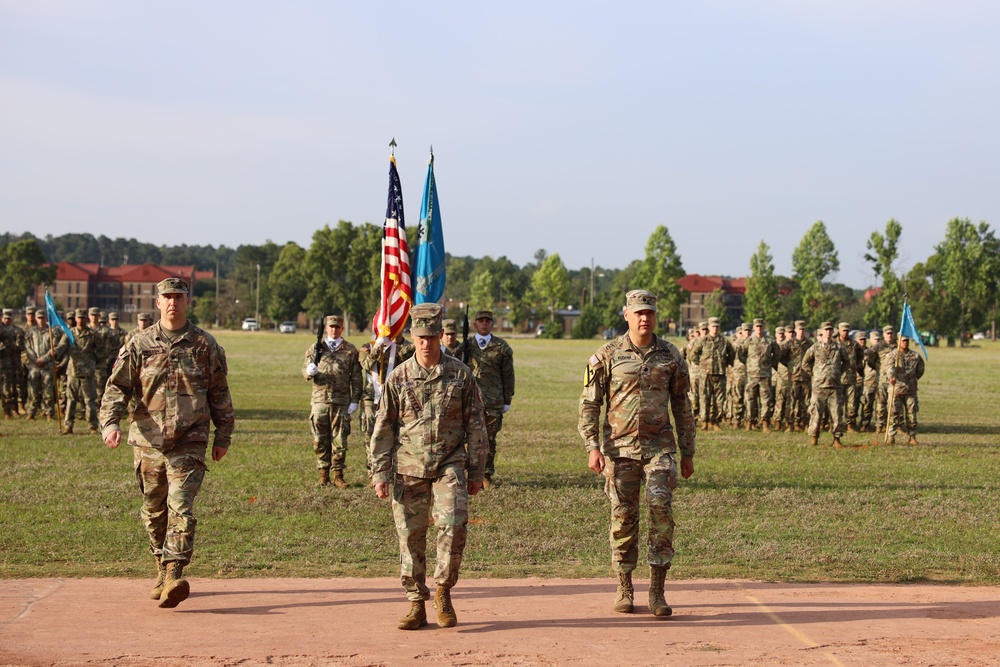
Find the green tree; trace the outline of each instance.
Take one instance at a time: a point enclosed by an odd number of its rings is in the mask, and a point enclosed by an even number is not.
[[[283,248],[268,278],[270,298],[268,305],[268,313],[275,321],[294,320],[302,309],[302,304],[308,294],[308,284],[303,272],[307,252],[295,242],[289,242]]]
[[[704,305],[708,313],[708,317],[715,317],[719,318],[720,324],[720,329],[724,330],[735,324],[730,321],[729,313],[725,301],[725,295],[722,289],[717,288],[710,294],[705,299]]]
[[[899,322],[901,307],[901,284],[892,266],[898,260],[898,245],[902,230],[902,225],[893,218],[886,223],[885,232],[873,231],[868,241],[865,260],[871,264],[880,292],[872,300],[864,318],[865,324],[869,327],[879,327]]]
[[[303,305],[307,311],[315,316],[325,313],[341,312],[360,329],[367,327],[378,306],[379,298],[379,270],[381,259],[381,228],[367,223],[355,227],[351,222],[340,220],[334,229],[328,225],[313,234],[312,244],[306,254],[304,265],[308,289]]]
[[[11,308],[23,308],[28,297],[33,293],[35,285],[53,283],[56,273],[54,266],[45,265],[45,259],[37,241],[32,238],[12,242],[0,247],[0,305]]]
[[[566,305],[569,293],[569,284],[568,273],[561,259],[558,254],[553,254],[546,257],[539,268],[535,271],[532,277],[532,288],[538,300],[548,311],[550,316],[554,316],[557,309]]]
[[[750,275],[746,282],[746,293],[744,299],[744,319],[763,318],[770,325],[776,324],[780,320],[781,310],[779,301],[778,282],[769,246],[762,240],[759,244],[757,250],[750,260]]]
[[[575,339],[587,339],[592,338],[597,335],[601,323],[600,314],[596,307],[587,306],[582,309],[581,314],[571,332],[571,337]]]
[[[793,253],[792,262],[794,277],[799,289],[800,311],[810,327],[815,329],[822,321],[832,319],[837,311],[837,305],[831,295],[825,292],[822,281],[830,274],[839,271],[839,261],[836,249],[826,230],[825,225],[822,221],[817,221],[803,237]]]
[[[642,261],[635,277],[635,282],[639,288],[651,291],[658,296],[657,309],[658,317],[662,323],[669,319],[677,321],[680,315],[680,307],[687,297],[678,282],[685,274],[676,246],[667,228],[660,224],[648,238],[645,250],[645,257]]]
[[[495,305],[494,296],[497,293],[499,285],[493,274],[488,268],[477,273],[472,281],[470,297],[469,295],[470,303],[478,310],[493,310]]]
[[[945,240],[935,247],[937,259],[935,275],[935,287],[941,287],[957,305],[958,319],[948,333],[957,334],[963,346],[970,322],[984,321],[986,312],[995,304],[998,274],[997,239],[986,221],[975,225],[968,219],[955,218],[949,221]]]

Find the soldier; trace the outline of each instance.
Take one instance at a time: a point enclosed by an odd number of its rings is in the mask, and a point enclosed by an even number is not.
[[[132,338],[140,332],[150,327],[152,323],[152,316],[148,313],[143,312],[138,314],[137,319],[137,327],[134,329],[126,333],[122,345],[123,346],[129,342]]]
[[[107,333],[106,318],[105,314],[97,307],[91,307],[87,312],[90,324],[90,328],[93,333],[96,344],[97,364],[94,375],[94,381],[97,393],[97,403],[100,404],[109,374],[109,366],[114,360],[113,356],[118,350],[110,351],[111,344]]]
[[[347,450],[347,439],[350,432],[350,416],[357,410],[362,397],[362,377],[358,350],[354,345],[342,338],[344,319],[341,315],[330,315],[325,318],[326,338],[320,343],[321,353],[317,353],[316,345],[310,345],[306,351],[302,369],[303,378],[312,382],[310,424],[319,473],[319,486],[329,486],[331,467],[334,473],[334,484],[339,488],[345,488],[347,484],[343,475]]]
[[[77,328],[73,330],[74,341],[71,345],[67,336],[59,345],[68,349],[69,364],[67,370],[67,407],[62,435],[72,435],[77,405],[83,403],[92,434],[97,434],[99,425],[95,377],[100,359],[100,352],[103,348],[96,333],[89,327],[86,311],[77,308],[76,315]]]
[[[119,315],[117,311],[110,311],[107,316],[108,320],[108,326],[105,331],[108,361],[107,366],[108,374],[110,375],[111,368],[117,357],[119,351],[124,344],[127,333],[124,329],[119,326]]]
[[[889,381],[888,372],[890,367],[887,358],[895,349],[896,345],[894,329],[891,325],[885,325],[882,331],[882,341],[877,345],[873,345],[868,355],[875,355],[878,360],[879,372],[878,387],[876,395],[876,433],[883,433],[887,427],[886,423],[888,408],[888,393]]]
[[[909,349],[909,337],[900,334],[898,350],[892,350],[885,360],[889,366],[887,374],[893,394],[893,414],[888,426],[888,437],[887,444],[895,444],[895,435],[902,423],[909,437],[908,445],[916,445],[917,413],[919,408],[917,392],[919,380],[924,373],[925,367],[923,357]]]
[[[444,319],[443,324],[442,342],[447,353],[456,358],[461,358],[461,343],[458,339],[458,330],[456,321],[453,319]]]
[[[48,421],[54,417],[54,372],[56,353],[53,343],[59,343],[54,331],[50,332],[47,322],[47,313],[41,308],[36,315],[37,324],[26,331],[25,344],[25,353],[28,369],[28,378],[30,389],[30,402],[27,408],[27,420],[34,420],[40,409]],[[62,331],[58,329],[60,336]]]
[[[872,423],[875,409],[878,386],[879,368],[879,359],[877,355],[870,354],[874,346],[878,345],[880,338],[879,331],[872,331],[871,336],[872,348],[867,345],[865,332],[861,332],[858,336],[858,341],[864,352],[864,364],[861,397],[861,410],[858,428],[862,432],[875,430]]]
[[[774,402],[772,410],[772,418],[778,431],[782,430],[789,424],[790,390],[790,377],[788,367],[788,355],[786,329],[783,325],[775,328],[775,347],[771,349],[775,360],[773,377],[774,387],[772,394]]]
[[[802,368],[810,374],[812,379],[812,391],[809,409],[810,419],[809,425],[810,445],[817,445],[821,422],[824,415],[828,415],[833,433],[833,444],[835,448],[843,448],[840,439],[844,433],[843,410],[840,400],[841,394],[840,387],[843,368],[850,363],[846,350],[838,343],[831,340],[833,333],[833,325],[829,322],[824,322],[817,332],[818,342],[808,348],[802,360]]]
[[[850,324],[846,322],[840,322],[838,326],[839,334],[838,342],[844,347],[847,352],[849,363],[843,368],[841,380],[842,404],[848,432],[855,433],[861,432],[857,429],[858,413],[858,408],[860,401],[860,395],[857,389],[857,379],[859,370],[863,367],[864,357],[860,345],[850,337]]]
[[[680,474],[686,479],[693,475],[696,427],[688,396],[690,381],[687,365],[674,345],[654,334],[657,296],[645,290],[631,290],[626,296],[624,315],[629,332],[605,344],[588,360],[579,410],[579,428],[588,452],[588,467],[605,476],[605,491],[611,503],[610,537],[613,568],[619,580],[613,611],[630,614],[634,608],[633,571],[637,565],[639,548],[640,486],[645,481],[649,519],[648,554],[651,576],[648,599],[651,612],[660,618],[673,614],[664,597],[664,579],[674,557],[672,495],[678,481],[677,448],[681,451]],[[673,413],[677,437],[668,414],[668,410]],[[605,425],[600,424],[601,413],[606,409]]]
[[[729,398],[731,409],[730,417],[734,428],[739,429],[744,428],[744,421],[747,417],[745,398],[748,377],[747,370],[747,351],[746,346],[749,339],[751,328],[750,323],[741,323],[733,343],[734,357],[731,369],[731,380],[729,384]],[[749,430],[749,423],[747,419],[747,427]]]
[[[483,485],[484,490],[490,488],[495,470],[496,438],[502,427],[503,417],[510,409],[515,390],[515,378],[512,350],[507,342],[491,333],[494,326],[494,314],[488,310],[480,310],[476,315],[474,325],[476,332],[475,336],[464,344],[463,352],[467,353],[467,363],[476,378],[483,396],[487,431],[489,439],[489,451]]]
[[[708,333],[696,340],[691,352],[691,363],[701,365],[703,377],[702,403],[700,416],[703,430],[711,428],[716,431],[721,431],[719,424],[722,418],[722,410],[726,389],[726,368],[732,364],[735,357],[735,351],[731,343],[719,333],[720,322],[718,317],[713,317],[708,320],[709,328]]]
[[[753,320],[753,333],[746,341],[744,347],[747,367],[746,406],[748,421],[748,430],[753,430],[759,427],[765,432],[770,432],[771,412],[773,405],[771,379],[772,371],[777,364],[775,344],[765,336],[765,322],[761,317]]]
[[[118,353],[101,407],[102,438],[109,448],[117,448],[121,442],[120,422],[132,397],[136,405],[127,440],[133,446],[134,464],[144,502],[140,512],[157,566],[157,578],[150,595],[163,608],[175,607],[189,596],[190,584],[183,576],[183,569],[192,559],[196,522],[193,506],[207,470],[205,462],[211,423],[215,428],[211,459],[219,462],[228,451],[234,426],[234,411],[228,387],[226,353],[212,336],[188,321],[185,314],[190,303],[188,286],[182,279],[169,278],[158,283],[156,303],[161,315],[160,323],[135,336]]]
[[[811,388],[811,382],[808,371],[802,369],[802,361],[806,352],[812,344],[806,334],[805,321],[798,319],[795,323],[794,337],[790,339],[786,345],[787,353],[787,368],[789,368],[791,401],[789,412],[789,425],[788,432],[795,430],[803,431],[808,421],[808,410]]]
[[[25,308],[25,325],[21,327],[23,340],[21,351],[21,363],[18,368],[19,380],[19,401],[23,410],[22,414],[27,414],[28,407],[32,402],[32,398],[30,390],[30,384],[28,380],[28,361],[26,357],[26,340],[29,333],[37,326],[36,311],[34,307],[29,306]]]
[[[13,324],[14,310],[3,308],[0,320],[0,399],[5,419],[9,420],[18,414],[19,378],[19,369],[21,365],[21,350],[23,346],[23,335],[19,327]]]
[[[63,334],[61,329],[56,329],[59,333],[56,343],[56,356],[55,375],[56,397],[63,416],[67,415],[69,402],[69,382],[67,376],[70,358],[68,337]],[[64,313],[63,321],[71,331],[76,331],[77,323],[75,316],[75,310],[69,310]],[[60,429],[64,425],[60,424]]]
[[[482,487],[488,447],[482,396],[469,367],[441,351],[441,306],[429,302],[411,308],[411,331],[417,348],[414,357],[392,370],[386,381],[371,442],[374,488],[378,498],[387,498],[392,491],[392,508],[399,540],[401,581],[411,605],[408,614],[397,623],[400,630],[415,630],[427,624],[425,602],[431,595],[426,585],[426,536],[432,511],[437,532],[437,556],[434,577],[437,587],[434,603],[439,627],[453,627],[458,622],[449,591],[456,584],[466,540],[469,496],[477,494]]]
[[[699,323],[698,327],[692,329],[689,333],[688,343],[681,352],[683,357],[688,364],[691,381],[691,389],[689,392],[689,399],[691,403],[693,414],[698,415],[700,412],[700,396],[702,385],[702,374],[700,365],[691,363],[690,354],[696,340],[701,337],[703,330],[707,335],[708,329],[707,321]]]

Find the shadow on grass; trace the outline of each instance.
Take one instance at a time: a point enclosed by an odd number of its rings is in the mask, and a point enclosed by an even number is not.
[[[949,435],[996,435],[1000,434],[1000,425],[974,424],[965,423],[961,424],[919,423],[917,428],[918,438],[923,433]],[[996,443],[983,443],[993,447]],[[967,443],[962,443],[962,446],[971,446]]]
[[[291,410],[283,409],[235,409],[235,416],[238,423],[242,420],[269,420],[273,421],[290,420],[302,420],[308,423],[309,415],[309,405],[307,402],[302,409]]]
[[[504,475],[498,475],[496,487],[505,487],[527,489],[596,488],[602,488],[604,479],[589,471],[579,472],[581,473],[569,472],[536,473],[526,474],[513,473],[510,477]]]

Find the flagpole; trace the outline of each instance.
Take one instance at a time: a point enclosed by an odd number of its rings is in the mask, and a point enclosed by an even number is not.
[[[885,444],[888,444],[890,436],[890,427],[893,416],[894,408],[895,386],[895,374],[893,374],[893,381],[890,385],[888,395],[887,418],[885,434]],[[897,343],[896,354],[893,361],[894,368],[898,368],[901,348],[901,340],[902,336],[900,333],[897,337]],[[907,294],[904,292],[904,314],[907,301]],[[902,326],[899,328],[902,330]]]

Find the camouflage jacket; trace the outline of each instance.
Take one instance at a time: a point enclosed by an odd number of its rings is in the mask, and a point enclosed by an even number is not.
[[[809,371],[802,369],[802,363],[805,355],[808,350],[813,345],[812,341],[807,338],[801,340],[793,337],[785,343],[787,354],[787,365],[791,381],[809,381]]]
[[[746,359],[747,373],[749,377],[760,378],[770,378],[773,370],[778,365],[776,344],[766,337],[761,337],[753,334],[746,341],[744,345]]]
[[[894,340],[891,344],[886,342],[885,340],[881,340],[878,344],[872,347],[869,354],[876,357],[879,370],[878,386],[887,385],[889,377],[888,375],[890,364],[888,360],[889,355],[896,351],[898,341]]]
[[[690,379],[687,364],[673,344],[655,336],[653,344],[645,354],[635,347],[626,333],[602,346],[590,359],[585,370],[584,385],[579,407],[579,430],[588,451],[599,449],[607,456],[634,459],[649,459],[663,452],[676,452],[679,446],[682,457],[689,458],[695,455],[695,422],[689,399]],[[605,405],[607,409],[603,431],[600,424],[601,415]],[[674,417],[676,436],[669,416],[671,411]]]
[[[772,351],[773,357],[775,364],[774,369],[774,373],[778,380],[785,384],[790,383],[790,375],[788,365],[789,351],[786,345],[787,338],[785,342],[779,343],[773,343],[774,347]]]
[[[471,337],[465,344],[468,349],[468,365],[480,386],[485,408],[495,410],[511,404],[515,391],[515,379],[512,350],[507,342],[493,335],[485,348],[480,348],[475,338]]]
[[[128,410],[129,401],[134,397],[135,408],[128,436],[129,445],[151,447],[166,451],[183,444],[209,442],[210,423],[215,425],[214,446],[228,449],[234,427],[234,411],[228,385],[228,371],[225,351],[210,334],[190,323],[185,333],[171,343],[158,323],[136,334],[119,352],[106,387],[100,411],[100,420],[103,437],[118,429],[121,418]]]
[[[21,365],[21,357],[24,350],[25,342],[25,334],[22,328],[14,324],[10,324],[6,325],[0,324],[0,363],[5,370],[11,370]]]
[[[121,347],[123,346],[128,333],[123,328],[119,327],[113,328],[107,327],[104,334],[107,348],[106,350],[109,367],[116,359]]]
[[[381,347],[375,354],[371,353],[371,347],[369,343],[368,351],[363,355],[359,354],[359,360],[362,370],[365,374],[378,371],[379,365],[383,358],[389,359],[389,347]],[[415,346],[400,335],[399,341],[396,342],[396,352],[393,358],[393,368],[399,367],[403,363],[414,355],[415,350]]]
[[[697,339],[690,352],[689,363],[700,365],[704,375],[725,375],[727,366],[732,365],[735,359],[735,350],[732,344],[721,334],[714,335],[706,335]]]
[[[830,388],[838,388],[842,386],[841,379],[844,367],[850,364],[847,352],[844,347],[837,342],[817,342],[809,347],[802,360],[802,370],[812,375],[812,385],[813,389]]]
[[[697,338],[687,341],[685,346],[680,349],[682,358],[687,362],[690,376],[692,380],[701,379],[704,375],[699,364],[695,364],[691,362],[692,349]]]
[[[306,371],[315,358],[316,345],[310,345],[306,351],[301,373],[305,379],[313,383],[311,401],[314,404],[347,405],[351,403],[360,404],[362,396],[362,376],[358,350],[355,346],[343,339],[337,349],[332,351],[325,339],[321,344],[323,350],[318,365],[319,373],[311,378]]]
[[[433,369],[423,369],[414,357],[395,368],[388,376],[378,410],[370,447],[374,483],[393,482],[395,474],[427,479],[437,478],[441,466],[459,464],[464,465],[470,482],[481,482],[484,476],[488,445],[482,396],[470,369],[458,360],[444,354]]]
[[[878,381],[880,373],[880,360],[877,353],[872,354],[872,348],[863,348],[864,361],[863,382],[865,387],[876,388],[878,385]]]
[[[854,385],[857,383],[859,373],[863,373],[864,357],[862,349],[859,343],[851,338],[846,340],[840,339],[836,341],[844,348],[847,353],[849,363],[842,371],[841,382],[843,386]]]
[[[78,327],[72,329],[74,341],[71,345],[68,336],[64,337],[57,346],[57,355],[65,345],[69,356],[67,372],[68,377],[84,378],[93,377],[99,362],[99,354],[103,349],[103,343],[98,339],[98,335],[89,327],[82,329]]]
[[[24,356],[26,365],[29,369],[38,367],[34,362],[40,358],[44,362],[41,368],[50,373],[54,366],[55,356],[53,352],[53,342],[58,340],[55,336],[55,331],[51,331],[52,335],[50,338],[50,329],[35,326],[27,329],[25,337],[25,349]]]
[[[894,392],[898,396],[913,395],[917,394],[918,380],[923,376],[925,369],[924,359],[916,352],[912,350],[901,351],[893,348],[883,361],[888,365],[887,378],[896,380]]]

